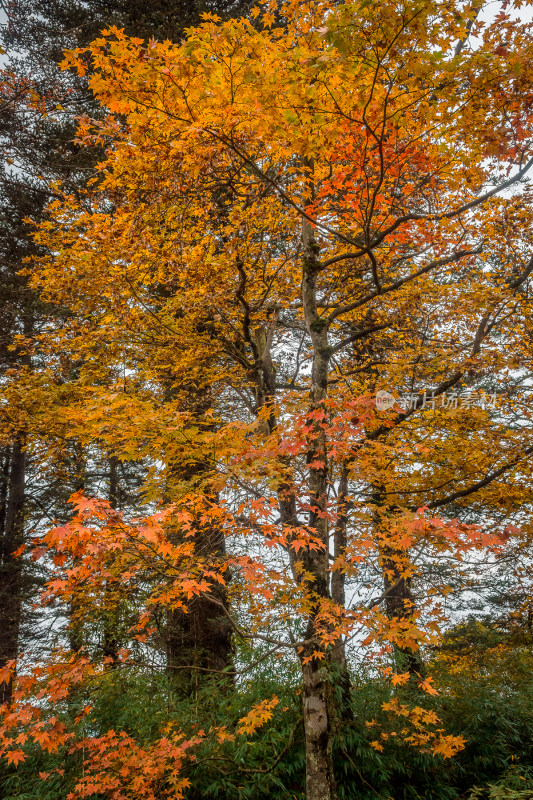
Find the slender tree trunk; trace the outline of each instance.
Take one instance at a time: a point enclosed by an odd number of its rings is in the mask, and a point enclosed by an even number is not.
[[[22,604],[22,558],[13,554],[24,542],[24,509],[26,472],[25,439],[23,432],[15,437],[10,453],[9,486],[5,496],[5,510],[3,536],[1,541],[0,564],[0,667],[4,665],[18,657]],[[10,700],[12,692],[12,681],[0,684],[0,704]]]
[[[306,587],[311,596],[317,598],[309,616],[306,634],[308,645],[304,650],[302,662],[304,723],[306,750],[306,800],[335,800],[336,790],[332,759],[332,719],[335,715],[334,700],[330,684],[327,658],[312,657],[312,652],[324,652],[324,647],[315,634],[316,616],[320,609],[321,600],[329,598],[329,536],[327,514],[328,473],[326,432],[313,416],[308,450],[310,510],[309,515],[309,527],[321,542],[321,550],[307,550],[302,556],[304,571],[313,578]],[[310,397],[311,411],[323,410],[327,392],[330,349],[328,345],[328,324],[317,313],[316,281],[319,270],[318,249],[310,224],[303,220],[303,261],[302,296],[306,327],[312,342],[313,354]]]

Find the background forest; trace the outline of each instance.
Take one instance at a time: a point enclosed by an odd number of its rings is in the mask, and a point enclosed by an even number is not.
[[[175,0],[8,0],[1,2],[0,229],[0,789],[1,800],[201,800],[304,800],[525,800],[533,797],[532,409],[533,303],[533,32],[521,3],[442,0],[202,2]]]

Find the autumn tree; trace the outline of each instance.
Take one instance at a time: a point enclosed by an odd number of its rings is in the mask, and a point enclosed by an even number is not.
[[[130,38],[115,27],[64,63],[89,77],[91,89],[109,115],[80,125],[79,144],[110,144],[91,185],[82,197],[59,187],[34,241],[51,252],[34,265],[33,285],[47,302],[70,308],[71,318],[47,331],[42,343],[51,352],[75,352],[83,364],[67,407],[73,431],[104,440],[119,460],[142,448],[154,458],[153,498],[163,498],[169,463],[181,478],[170,507],[141,524],[104,504],[78,496],[74,522],[49,533],[43,540],[68,571],[49,586],[49,596],[66,603],[75,598],[87,616],[105,608],[108,580],[137,586],[140,637],[157,637],[157,613],[190,612],[192,598],[216,609],[237,640],[263,642],[275,653],[290,653],[299,664],[308,800],[336,797],[333,748],[349,694],[347,660],[356,644],[375,658],[394,656],[388,670],[394,686],[412,686],[386,702],[385,710],[404,721],[400,733],[408,743],[449,757],[461,747],[462,740],[444,733],[422,699],[434,691],[420,654],[437,640],[450,590],[467,586],[477,565],[493,566],[498,555],[530,548],[530,528],[519,512],[531,493],[529,412],[511,396],[508,375],[530,375],[531,168],[531,38],[528,27],[503,12],[491,26],[474,22],[479,8],[447,3],[307,3],[264,4],[247,20],[222,22],[208,14],[181,46]],[[157,746],[136,790],[118,739],[94,742],[77,794],[143,792],[168,769]],[[75,663],[59,654],[48,669],[71,686]],[[274,698],[252,710],[244,726],[268,723],[276,703]],[[178,765],[198,742],[172,740]],[[193,385],[211,399],[204,407],[186,405]],[[94,675],[100,665],[83,658],[78,674]],[[175,775],[164,784],[178,795],[187,788]],[[171,373],[176,390],[170,403],[162,403]],[[203,548],[211,535],[227,540],[225,547]],[[41,386],[53,386],[52,370],[41,375]],[[382,731],[373,744],[378,752],[389,735]],[[19,723],[15,705],[7,730]]]
[[[73,142],[78,114],[97,116],[99,112],[85,80],[61,73],[58,64],[65,49],[89,43],[106,24],[124,25],[129,33],[179,41],[186,27],[198,22],[200,11],[210,10],[227,15],[240,11],[238,3],[201,4],[174,2],[163,4],[121,0],[89,4],[59,0],[22,0],[15,3],[1,3],[4,19],[1,38],[7,56],[2,76],[2,104],[0,110],[0,146],[3,158],[0,188],[3,204],[0,238],[2,295],[1,344],[2,375],[10,381],[15,373],[41,368],[44,356],[37,349],[35,337],[51,313],[58,313],[43,305],[28,286],[23,261],[36,253],[27,218],[39,219],[55,192],[50,185],[57,181],[76,192],[84,186],[102,152],[79,147]],[[80,489],[81,473],[85,490],[98,491],[108,471],[110,496],[114,493],[111,484],[121,480],[124,497],[138,481],[124,462],[113,479],[113,455],[106,466],[92,444],[91,452],[84,452],[80,442],[55,430],[56,445],[42,447],[42,437],[12,408],[2,422],[2,532],[0,624],[2,647],[0,665],[12,659],[18,651],[21,615],[28,617],[22,606],[34,580],[27,564],[11,555],[25,539],[25,530],[47,518],[53,519],[72,490]],[[77,364],[70,362],[71,378],[75,379]],[[65,477],[65,467],[70,464],[72,474]]]

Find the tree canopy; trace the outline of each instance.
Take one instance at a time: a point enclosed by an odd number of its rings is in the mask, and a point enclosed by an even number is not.
[[[30,747],[64,754],[64,766],[43,770],[44,781],[60,779],[66,798],[249,797],[260,787],[314,800],[377,795],[383,759],[411,759],[429,777],[445,759],[462,759],[476,715],[467,707],[477,665],[479,698],[504,694],[496,663],[525,688],[531,635],[531,321],[532,35],[511,6],[483,25],[479,5],[444,2],[312,2],[264,2],[245,17],[222,19],[208,10],[181,42],[140,38],[112,25],[90,44],[66,52],[63,68],[86,80],[101,111],[80,116],[74,146],[100,158],[83,187],[54,181],[44,217],[34,224],[34,254],[24,273],[43,306],[40,331],[16,341],[31,363],[20,363],[3,384],[4,418],[54,473],[68,441],[110,463],[107,498],[76,488],[73,517],[33,536],[31,551],[51,572],[41,595],[43,619],[55,613],[55,632],[41,656],[20,665],[3,715],[0,740],[6,760],[23,768]],[[476,778],[417,788],[405,778],[398,789],[383,779],[382,790],[394,797],[450,798],[475,788]],[[137,676],[158,713],[120,711],[120,685]],[[118,470],[126,465],[138,475],[136,495],[118,502]],[[521,797],[511,772],[502,796]],[[473,619],[478,595],[489,617]],[[10,660],[0,677],[10,681],[16,664]],[[243,753],[258,744],[265,755]]]

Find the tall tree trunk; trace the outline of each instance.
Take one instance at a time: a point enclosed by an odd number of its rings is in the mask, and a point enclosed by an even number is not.
[[[227,604],[227,596],[224,586],[214,586],[210,593],[217,602],[211,602],[208,597],[200,596],[192,598],[188,603],[187,614],[178,609],[169,611],[166,626],[166,638],[167,664],[170,675],[187,691],[193,692],[203,678],[228,671],[233,663],[231,635],[232,631],[228,618],[217,603]],[[212,559],[223,558],[225,554],[225,539],[222,531],[212,527],[204,526],[197,530],[195,538],[195,552],[199,557]]]
[[[331,748],[331,726],[330,721],[331,689],[328,678],[328,671],[323,661],[315,658],[302,665],[303,691],[303,710],[306,760],[306,800],[333,800],[336,796],[336,787],[334,775]]]
[[[10,454],[9,485],[6,493],[4,527],[1,543],[0,562],[0,667],[18,657],[22,604],[22,558],[13,554],[24,542],[24,509],[26,470],[25,439],[23,432],[15,437]],[[12,693],[12,681],[0,683],[0,704],[10,700]]]
[[[415,603],[412,591],[411,579],[403,575],[398,559],[405,555],[387,547],[382,549],[381,558],[385,596],[385,611],[390,622],[402,624],[406,622],[412,617],[415,610]],[[394,645],[394,655],[395,669],[407,672],[414,678],[421,678],[424,673],[424,665],[420,650]]]
[[[306,588],[310,595],[316,599],[309,615],[306,634],[307,645],[302,653],[303,707],[306,754],[306,800],[333,800],[337,794],[333,768],[331,720],[336,715],[333,709],[334,701],[329,680],[327,659],[314,657],[312,652],[326,652],[316,633],[316,619],[323,599],[329,599],[329,536],[327,515],[328,463],[326,433],[313,415],[308,451],[310,508],[309,515],[309,528],[322,544],[322,549],[305,551],[302,556],[304,571],[311,579]],[[330,350],[328,343],[328,324],[318,315],[316,289],[316,281],[319,270],[318,248],[310,224],[303,220],[303,253],[302,297],[306,327],[312,342],[313,355],[310,396],[311,412],[323,409],[327,393]]]
[[[390,522],[399,512],[398,508],[382,506],[376,516],[376,527],[378,531],[378,546],[380,554],[380,561],[383,578],[385,611],[388,619],[391,623],[405,624],[411,619],[416,611],[416,604],[412,589],[412,579],[410,575],[410,554],[404,550],[395,549],[394,542],[382,542],[379,534],[379,530],[387,532]],[[408,672],[416,682],[424,673],[424,665],[420,650],[405,646],[394,645],[394,666],[399,671]]]
[[[221,607],[227,604],[227,593],[224,586],[215,585],[210,592],[215,602],[211,602],[207,596],[196,596],[187,603],[187,614],[179,609],[169,610],[166,617],[164,634],[168,672],[174,683],[187,692],[193,693],[206,677],[222,677],[220,673],[229,673],[233,665],[232,636],[231,623]],[[172,484],[185,482],[205,493],[207,501],[217,499],[214,495],[210,497],[208,476],[212,466],[201,458],[194,464],[185,466],[179,463],[169,465],[169,479],[165,501],[172,502],[175,490]],[[216,561],[225,557],[225,538],[223,532],[215,526],[203,524],[199,521],[195,529],[194,549],[199,558]],[[202,392],[191,387],[189,397],[190,407],[200,419],[210,405],[209,391]],[[225,680],[231,680],[227,674]]]

